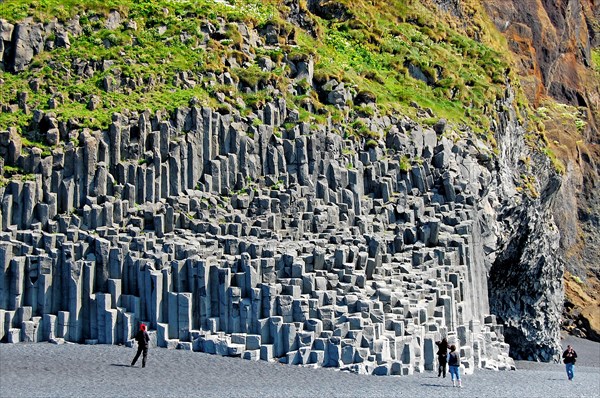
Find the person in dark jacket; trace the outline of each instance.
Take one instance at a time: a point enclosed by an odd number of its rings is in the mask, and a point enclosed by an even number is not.
[[[132,368],[134,366],[141,353],[143,353],[142,362],[142,368],[145,368],[148,350],[149,336],[146,330],[146,325],[142,323],[140,326],[140,330],[136,333],[135,339],[138,345],[138,349],[136,354],[131,364]]]
[[[446,375],[447,356],[448,344],[447,340],[448,339],[444,338],[440,341],[435,343],[438,347],[437,358],[438,356],[438,377],[442,376],[442,374],[445,379]]]
[[[462,387],[460,376],[460,357],[457,351],[455,345],[450,345],[450,353],[448,353],[447,360],[449,368],[449,372],[451,375],[453,386],[457,386],[456,381],[458,384],[458,388]]]
[[[574,377],[574,366],[576,361],[577,355],[575,351],[571,346],[572,345],[568,345],[562,356],[566,369],[566,372],[569,380],[572,380]]]

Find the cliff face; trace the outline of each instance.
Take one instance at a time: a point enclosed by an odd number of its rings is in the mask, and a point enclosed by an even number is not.
[[[560,233],[554,222],[552,207],[562,182],[560,176],[550,169],[548,159],[530,150],[523,141],[524,131],[513,119],[500,112],[500,118],[507,118],[497,131],[500,153],[498,164],[499,195],[503,200],[495,219],[501,224],[499,244],[490,272],[489,285],[491,312],[497,315],[505,326],[505,338],[511,345],[511,356],[523,359],[549,361],[555,357],[558,347],[561,313],[563,306],[563,260],[557,256]],[[538,181],[539,196],[535,199],[516,195],[514,182],[523,158],[531,157],[531,171]]]
[[[591,52],[594,40],[597,35],[598,6],[588,0],[553,1],[485,1],[484,5],[499,31],[505,35],[511,49],[517,58],[520,75],[524,77],[526,91],[536,105],[547,95],[567,104],[589,107],[594,104],[594,100],[588,97],[588,73],[586,69],[592,65]]]
[[[266,76],[236,80],[229,72],[176,72],[173,88],[208,87],[216,93],[222,107],[203,106],[196,97],[171,112],[126,111],[112,114],[108,129],[82,128],[75,120],[60,121],[52,111],[34,110],[26,128],[54,145],[49,151],[28,147],[14,127],[0,133],[1,167],[23,173],[1,188],[0,301],[0,331],[9,342],[65,339],[78,342],[127,343],[138,321],[148,322],[159,345],[258,359],[339,367],[362,373],[405,374],[433,367],[433,342],[443,336],[460,345],[465,367],[511,368],[509,356],[547,361],[558,356],[563,266],[553,211],[562,182],[548,158],[526,143],[527,131],[515,112],[515,99],[510,82],[504,75],[505,93],[487,106],[492,124],[489,138],[455,126],[415,103],[417,117],[381,114],[372,93],[357,91],[332,75],[315,77],[313,56],[288,53],[294,35],[275,24],[256,29],[243,23],[234,24],[239,37],[228,33],[232,24],[221,21],[202,24],[202,46],[236,42],[239,50],[222,63],[236,66],[238,57],[260,65],[261,71],[281,70],[290,84],[285,89],[303,95],[311,93],[342,112],[340,116],[300,121],[300,112],[320,113],[307,101],[298,110]],[[27,68],[39,52],[65,47],[82,32],[78,18],[64,24],[2,23],[5,67],[17,73]],[[91,76],[104,73],[102,83],[107,93],[130,93],[157,83],[124,73],[109,75],[111,61],[77,59],[61,66],[70,73]],[[347,8],[310,1],[309,8],[329,18],[345,18]],[[248,108],[235,92],[256,93],[260,85],[267,88],[270,99]],[[94,21],[96,25],[131,31],[131,21],[123,22],[112,12],[106,21]],[[9,111],[29,111],[26,95],[17,95],[18,102],[2,105]],[[307,12],[291,1],[303,25],[315,27]],[[275,59],[256,56],[256,48],[282,51]],[[369,131],[369,139],[350,135],[349,124]],[[50,99],[50,109],[59,108],[63,99],[59,93]],[[87,110],[96,110],[101,98],[89,97]],[[452,12],[457,2],[438,2]],[[39,89],[40,81],[28,82]]]
[[[568,290],[565,305],[565,327],[578,335],[596,339],[600,336],[598,328],[597,310],[600,305],[598,264],[600,256],[596,249],[600,243],[600,205],[597,194],[599,177],[598,160],[600,156],[599,110],[600,106],[600,85],[598,75],[592,68],[591,51],[600,44],[600,5],[596,2],[584,0],[566,1],[485,1],[484,5],[497,27],[505,36],[517,60],[518,71],[529,99],[536,105],[543,104],[550,97],[559,102],[578,107],[580,126],[575,126],[573,119],[559,110],[544,122],[546,133],[551,147],[566,166],[563,186],[553,207],[558,226],[561,232],[560,253],[570,274],[566,279]]]

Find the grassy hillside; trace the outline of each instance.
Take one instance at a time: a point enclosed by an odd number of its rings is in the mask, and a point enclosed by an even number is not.
[[[193,96],[206,105],[223,106],[223,95],[227,103],[245,113],[275,96],[284,96],[299,108],[302,118],[307,119],[329,115],[336,121],[372,110],[349,103],[349,111],[324,104],[312,83],[322,84],[333,77],[367,96],[375,98],[380,110],[389,114],[402,113],[413,117],[417,111],[415,105],[433,110],[432,123],[442,116],[455,124],[467,125],[485,135],[489,124],[487,111],[492,101],[500,95],[509,70],[508,63],[500,51],[502,42],[488,30],[474,2],[465,2],[469,23],[444,14],[426,1],[380,1],[344,0],[324,2],[318,16],[307,10],[303,0],[297,4],[306,26],[300,27],[288,18],[290,9],[277,0],[186,1],[6,0],[0,10],[0,18],[15,23],[29,17],[44,23],[55,20],[66,23],[78,14],[83,34],[69,36],[71,46],[50,49],[37,55],[28,70],[15,74],[3,73],[0,88],[0,99],[3,104],[17,103],[17,93],[25,93],[30,109],[52,110],[61,121],[69,120],[82,127],[103,128],[109,124],[111,113],[123,110],[170,109],[187,104]],[[243,45],[239,29],[240,21],[259,30],[269,26],[275,27],[280,36],[278,45],[248,48]],[[315,82],[294,82],[295,94],[289,94],[289,68],[284,61],[311,57],[315,60]],[[181,71],[193,76],[229,72],[237,84],[226,86],[204,83],[185,88],[177,82],[177,76]],[[0,129],[15,125],[26,132],[30,116],[14,108],[0,116]],[[82,76],[76,68],[82,61],[102,64],[102,68],[89,76]],[[105,21],[111,10],[118,10],[122,22],[113,30],[106,28]],[[221,36],[208,38],[202,27],[208,23],[224,27]],[[270,72],[261,70],[255,61],[261,57],[269,57],[276,65]],[[113,90],[107,88],[111,81],[129,77],[130,85]],[[86,106],[93,95],[101,98],[101,106],[91,110]],[[309,115],[303,108],[315,109]],[[234,58],[238,66],[227,61]],[[55,39],[49,34],[46,41]]]

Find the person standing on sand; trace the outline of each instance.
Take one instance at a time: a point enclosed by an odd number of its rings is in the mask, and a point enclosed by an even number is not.
[[[447,362],[449,366],[449,372],[451,375],[453,386],[454,387],[457,385],[456,380],[460,389],[462,386],[460,376],[460,357],[456,349],[456,345],[450,345],[450,352],[447,357]]]
[[[577,355],[576,353],[571,346],[572,345],[568,345],[562,356],[566,369],[566,372],[569,380],[572,380],[574,377],[574,366],[576,361]]]
[[[447,354],[448,348],[448,343],[446,338],[444,338],[440,341],[435,343],[438,347],[437,358],[438,356],[438,377],[443,376],[445,379],[446,375]]]
[[[142,323],[140,326],[140,330],[136,333],[135,339],[138,345],[138,349],[136,354],[131,364],[132,368],[134,366],[141,353],[143,353],[142,362],[142,368],[145,368],[148,350],[149,336],[146,330],[146,325]]]

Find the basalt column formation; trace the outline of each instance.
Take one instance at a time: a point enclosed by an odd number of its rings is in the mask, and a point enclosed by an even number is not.
[[[108,131],[70,131],[75,139],[43,158],[39,150],[15,148],[14,131],[2,132],[2,151],[35,177],[1,187],[0,280],[0,337],[7,342],[67,341],[80,343],[129,344],[141,321],[148,324],[154,345],[293,364],[333,367],[377,375],[404,375],[434,368],[436,341],[444,337],[458,346],[467,372],[477,367],[505,369],[513,366],[503,339],[503,328],[489,312],[479,191],[491,182],[491,173],[481,165],[476,141],[454,142],[443,134],[443,127],[425,128],[407,119],[375,118],[371,122],[388,131],[384,144],[363,149],[332,126],[295,122],[284,101],[267,104],[253,120],[191,104],[169,115],[144,113],[115,114]],[[51,114],[39,116],[48,125],[55,123]]]

